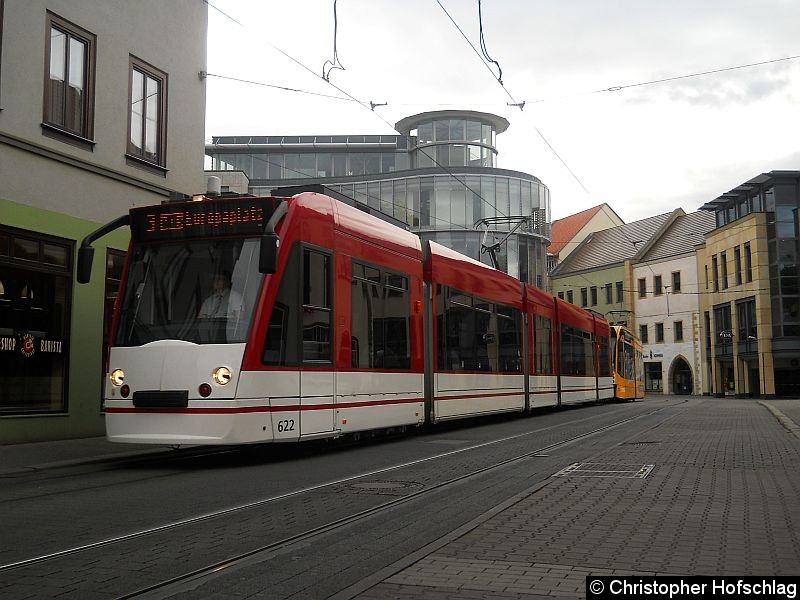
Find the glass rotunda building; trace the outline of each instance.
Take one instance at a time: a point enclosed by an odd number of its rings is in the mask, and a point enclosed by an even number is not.
[[[539,179],[527,173],[497,168],[497,138],[510,124],[505,118],[484,112],[448,110],[422,113],[402,119],[395,126],[400,135],[276,136],[218,136],[206,148],[206,155],[210,157],[212,171],[229,171],[242,171],[249,178],[248,191],[256,195],[271,195],[276,188],[320,184],[353,199],[355,204],[387,214],[404,223],[424,240],[430,239],[490,265],[489,255],[481,250],[483,241],[490,245],[499,242],[497,250],[498,267],[522,280],[544,288],[546,284],[546,249],[550,242],[551,216],[549,190]]]

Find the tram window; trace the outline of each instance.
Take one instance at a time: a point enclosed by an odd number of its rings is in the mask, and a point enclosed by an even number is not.
[[[561,369],[563,374],[575,376],[595,376],[595,370],[594,349],[591,336],[588,332],[566,325],[562,325],[561,332]]]
[[[386,286],[402,290],[408,290],[408,278],[403,276],[387,273]]]
[[[491,312],[493,309],[493,305],[490,303],[481,299],[475,298],[474,301],[474,305],[475,309],[487,312]]]
[[[461,305],[467,307],[472,307],[473,303],[472,297],[466,294],[456,292],[451,294],[449,299],[449,303]]]
[[[520,326],[521,316],[520,311],[511,307],[494,304],[486,300],[455,290],[447,290],[447,300],[437,321],[438,338],[441,340],[438,355],[438,365],[441,370],[464,372],[520,372],[522,368],[521,359]]]
[[[267,365],[295,365],[301,362],[331,362],[331,256],[308,248],[302,248],[298,245],[293,248],[282,276],[270,318],[262,359]],[[300,273],[300,257],[302,253],[302,273]],[[302,283],[298,287],[298,274]]]
[[[535,372],[538,374],[548,374],[552,373],[552,320],[545,317],[537,315],[535,318]]]
[[[324,308],[330,308],[330,256],[308,249],[304,249],[304,256],[303,283],[303,302],[304,306]]]
[[[617,371],[618,369],[618,363],[617,352],[618,348],[617,337],[617,332],[613,329],[611,333],[610,346],[610,350],[611,362],[612,370]]]
[[[408,276],[385,272],[376,268],[353,262],[353,272],[351,306],[351,363],[353,368],[410,369],[410,302],[408,292]]]
[[[522,368],[521,359],[520,328],[520,312],[514,308],[497,305],[497,325],[499,341],[498,354],[498,371],[508,373],[521,372]]]
[[[611,375],[610,367],[609,344],[609,338],[600,335],[598,339],[599,351],[599,371],[598,375],[601,377],[607,377]]]
[[[267,332],[262,360],[265,364],[278,366],[295,365],[299,363],[299,353],[298,349],[299,331],[300,291],[297,278],[299,267],[299,246],[295,246],[291,252],[282,276],[273,307]]]
[[[623,357],[622,364],[622,376],[626,379],[634,379],[635,374],[634,361],[634,347],[626,339],[622,346]]]
[[[483,312],[479,312],[451,302],[448,306],[446,314],[448,369],[458,371],[492,371],[487,348],[489,339],[491,314]]]
[[[330,283],[331,273],[330,265],[331,256],[306,248],[303,251],[303,292],[302,343],[303,353],[302,357],[304,362],[331,362],[331,287]]]

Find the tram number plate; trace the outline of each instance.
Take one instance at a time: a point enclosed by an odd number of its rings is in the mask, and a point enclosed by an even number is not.
[[[295,426],[295,420],[293,419],[278,420],[277,428],[278,432],[294,431]]]
[[[188,390],[176,390],[172,391],[168,390],[149,390],[133,392],[133,403],[136,408],[188,408]]]

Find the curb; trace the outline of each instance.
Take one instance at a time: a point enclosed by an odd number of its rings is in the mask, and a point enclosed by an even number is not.
[[[759,400],[758,403],[768,409],[787,430],[788,432],[792,434],[798,439],[800,439],[800,426],[778,409],[768,402]]]

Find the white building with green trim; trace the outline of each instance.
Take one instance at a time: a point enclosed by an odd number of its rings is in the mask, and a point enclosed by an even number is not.
[[[205,84],[197,75],[206,65],[207,5],[193,0],[175,0],[166,11],[158,0],[143,0],[133,3],[116,0],[31,0],[23,2],[0,1],[0,277],[0,444],[103,435],[104,425],[101,392],[104,347],[128,236],[125,230],[103,239],[97,249],[92,283],[86,286],[75,283],[76,249],[82,238],[100,225],[128,211],[131,206],[152,204],[205,189],[203,171]]]

